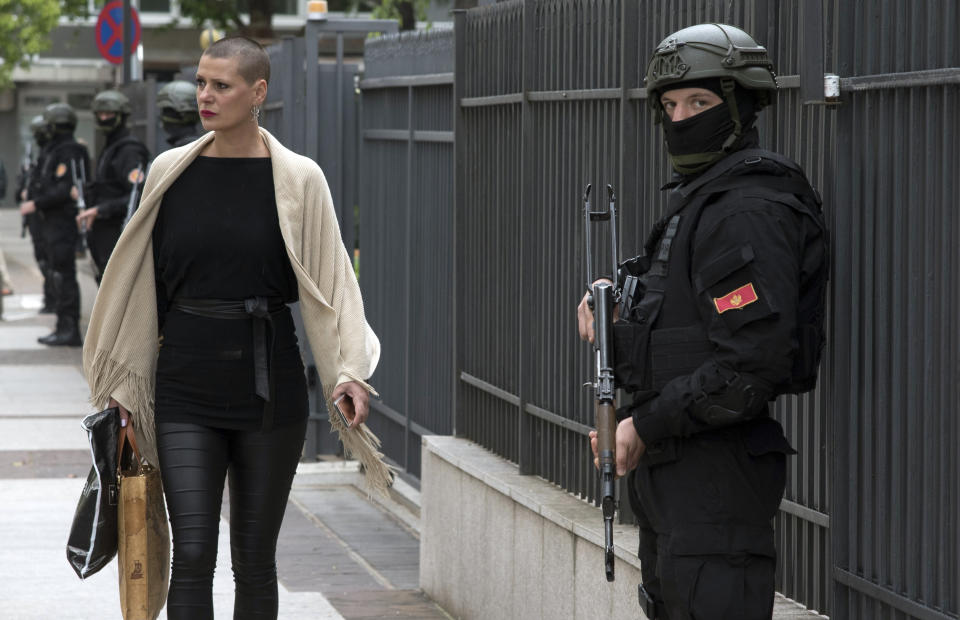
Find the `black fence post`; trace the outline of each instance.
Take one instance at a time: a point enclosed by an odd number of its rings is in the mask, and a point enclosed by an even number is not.
[[[414,138],[414,87],[410,84],[407,88],[407,125],[408,133],[407,142],[405,239],[405,261],[404,270],[407,283],[404,294],[404,320],[405,318],[403,383],[404,397],[404,443],[403,450],[405,471],[410,471],[409,455],[409,443],[411,408],[411,355],[413,343],[410,335],[414,329],[412,317],[411,298],[412,281],[414,277],[413,270],[412,246],[413,242],[412,235],[414,168],[415,143]]]
[[[850,388],[856,354],[853,348],[858,328],[852,321],[854,309],[859,303],[856,277],[852,269],[855,246],[852,236],[855,217],[854,208],[830,209],[834,214],[832,220],[827,221],[831,236],[832,263],[829,322],[831,329],[828,335],[831,373],[827,376],[824,388],[828,391],[828,407],[839,415],[828,415],[827,443],[828,467],[835,473],[829,493],[831,525],[829,533],[829,592],[826,598],[828,606],[823,612],[837,618],[849,617],[850,590],[837,579],[838,570],[850,566],[851,553],[850,534],[850,499],[847,494],[857,489],[850,479],[851,463],[850,442],[856,443],[857,439],[850,426],[856,423],[854,391]],[[856,156],[854,149],[855,111],[848,102],[838,108],[835,142],[837,168],[834,188],[823,188],[837,205],[852,205],[856,197],[851,181],[855,177]],[[837,71],[842,75],[855,75],[855,40],[849,37],[841,37],[836,43]],[[851,5],[842,2],[836,11],[839,32],[851,32],[855,23],[854,14],[856,9]]]
[[[621,67],[620,84],[621,88],[620,107],[620,165],[617,188],[621,213],[626,209],[640,208],[637,187],[638,179],[642,177],[637,172],[638,165],[643,165],[638,160],[638,140],[639,106],[634,104],[630,97],[631,90],[640,87],[638,49],[638,35],[636,26],[639,22],[639,3],[626,1],[621,4],[620,27]],[[620,523],[634,523],[634,515],[627,499],[627,477],[619,479],[619,515]],[[622,223],[617,236],[619,241],[624,239]],[[623,402],[624,393],[622,389],[618,395],[618,402]],[[621,248],[617,248],[617,256],[624,257]],[[617,223],[625,221],[621,216]]]
[[[535,198],[534,187],[536,176],[534,156],[537,137],[534,133],[531,105],[528,94],[535,89],[536,53],[535,23],[536,17],[535,0],[523,0],[522,27],[522,76],[523,94],[521,106],[521,200],[518,206],[520,225],[519,243],[521,260],[518,266],[519,288],[519,302],[516,307],[516,319],[520,325],[518,344],[519,358],[518,397],[518,461],[520,474],[536,474],[537,438],[535,432],[535,418],[526,412],[529,387],[527,383],[528,372],[532,367],[532,346],[528,339],[531,332],[532,303],[529,294],[532,285],[529,265],[533,264],[531,253],[534,222],[530,215]]]
[[[824,91],[823,6],[821,0],[807,0],[800,3],[802,31],[801,42],[802,47],[800,71],[800,88],[801,100],[802,104],[820,103],[824,102]]]
[[[460,311],[461,304],[460,293],[461,275],[463,268],[459,255],[459,241],[462,237],[459,213],[465,204],[465,162],[466,156],[465,127],[462,109],[460,103],[465,94],[466,74],[466,34],[465,27],[466,9],[453,10],[454,20],[454,71],[453,94],[454,152],[454,176],[453,189],[454,197],[452,230],[454,234],[452,242],[453,280],[452,290],[453,308],[451,319],[452,339],[454,349],[452,357],[454,366],[451,376],[453,384],[452,389],[452,434],[456,436],[464,428],[463,414],[460,408],[460,374],[462,365],[460,357],[461,347]]]
[[[300,75],[294,70],[294,41],[292,37],[285,37],[281,43],[281,67],[282,83],[281,87],[283,95],[282,104],[282,123],[281,127],[283,143],[293,150],[292,144],[295,132],[294,117],[294,111],[297,107],[294,100],[294,79]]]

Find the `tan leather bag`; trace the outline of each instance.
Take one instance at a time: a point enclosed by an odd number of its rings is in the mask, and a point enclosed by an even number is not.
[[[141,460],[132,426],[129,421],[120,430],[118,453],[119,502],[118,509],[118,563],[121,609],[124,620],[156,620],[166,602],[170,572],[170,535],[159,470]],[[132,460],[128,467],[124,467],[124,444],[129,444]]]

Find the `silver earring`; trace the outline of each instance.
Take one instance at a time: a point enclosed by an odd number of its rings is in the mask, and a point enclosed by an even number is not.
[[[259,105],[254,105],[251,109],[251,117],[253,122],[259,124],[260,115],[261,109]]]

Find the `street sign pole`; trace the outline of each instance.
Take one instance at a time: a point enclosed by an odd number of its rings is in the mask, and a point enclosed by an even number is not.
[[[123,0],[123,21],[122,25],[123,31],[122,55],[123,61],[123,79],[122,83],[126,85],[131,82],[131,60],[132,34],[131,5],[131,0]]]

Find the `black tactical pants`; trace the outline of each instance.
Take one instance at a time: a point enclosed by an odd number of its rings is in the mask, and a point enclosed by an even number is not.
[[[645,589],[657,600],[661,620],[758,620],[771,618],[774,598],[775,547],[772,520],[777,511],[785,486],[785,455],[792,452],[775,420],[763,419],[742,427],[733,427],[678,440],[666,461],[655,464],[648,459],[633,475],[633,501],[639,500],[640,554]]]
[[[43,276],[43,303],[45,308],[55,308],[56,303],[55,301],[56,297],[53,287],[53,279],[51,275],[48,260],[48,253],[42,232],[42,222],[43,214],[38,212],[28,215],[28,227],[33,246],[35,259],[40,270]]]
[[[99,285],[106,266],[123,228],[123,218],[108,218],[106,219],[96,219],[93,226],[87,232],[87,245],[96,268],[96,279]]]
[[[44,213],[41,225],[41,234],[46,251],[48,276],[52,283],[51,289],[53,293],[58,326],[65,320],[79,321],[80,294],[77,280],[75,246],[78,235],[77,226],[73,214],[65,210],[61,213]]]

